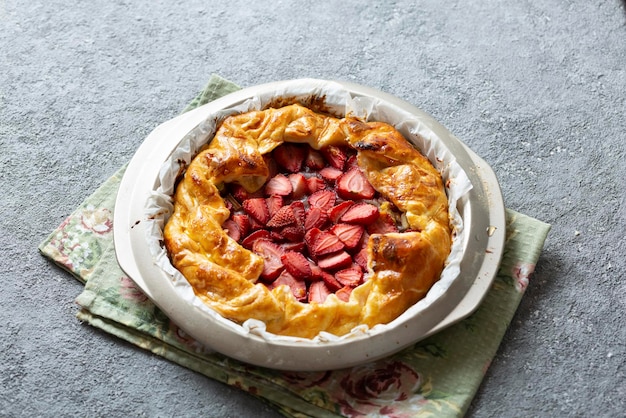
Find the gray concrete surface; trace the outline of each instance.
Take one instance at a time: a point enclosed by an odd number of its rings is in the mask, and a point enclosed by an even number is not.
[[[39,255],[36,247],[85,197],[127,160],[154,126],[176,115],[214,72],[245,86],[281,79],[313,77],[349,80],[388,91],[428,111],[492,165],[500,180],[507,206],[554,225],[531,284],[468,415],[474,417],[622,416],[626,408],[626,277],[625,254],[626,16],[623,0],[586,1],[404,1],[258,2],[236,1],[116,1],[104,2],[0,0],[0,234],[0,416],[179,416],[276,416],[275,412],[257,400],[79,323],[73,301],[82,285]]]

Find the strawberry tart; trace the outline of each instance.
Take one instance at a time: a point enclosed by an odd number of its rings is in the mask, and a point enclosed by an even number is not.
[[[251,318],[264,322],[269,333],[310,339],[323,332],[342,336],[361,324],[370,327],[392,321],[423,297],[439,278],[451,249],[452,233],[446,193],[440,172],[393,127],[381,122],[366,122],[354,117],[336,118],[296,104],[230,116],[221,123],[212,141],[192,160],[176,187],[173,213],[164,227],[164,242],[172,264],[181,272],[201,300],[224,317],[240,324]]]

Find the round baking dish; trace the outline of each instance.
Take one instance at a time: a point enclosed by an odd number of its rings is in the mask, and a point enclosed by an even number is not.
[[[114,214],[114,238],[117,257],[121,267],[155,304],[161,308],[175,323],[204,345],[233,358],[259,366],[288,370],[327,370],[352,366],[390,355],[466,317],[478,307],[496,274],[504,245],[505,229],[504,205],[496,178],[489,166],[431,117],[419,109],[397,98],[373,89],[351,83],[306,79],[271,83],[240,90],[160,125],[145,140],[132,159],[121,182]],[[162,173],[164,164],[175,150],[189,146],[187,139],[192,135],[210,140],[211,134],[205,126],[217,124],[217,115],[236,113],[252,101],[259,101],[261,106],[293,99],[295,91],[305,91],[310,87],[309,98],[322,99],[339,114],[345,107],[344,101],[376,101],[380,106],[376,119],[388,122],[387,116],[414,121],[420,125],[420,136],[431,137],[451,153],[471,184],[471,188],[455,204],[464,226],[459,274],[442,289],[434,289],[427,295],[428,303],[417,309],[412,308],[387,325],[352,334],[345,338],[321,335],[313,340],[288,337],[273,337],[226,320],[188,294],[180,294],[180,279],[166,272],[162,267],[167,255],[156,255],[148,246],[149,237],[159,233],[164,224],[146,211],[147,203],[152,201],[163,180]],[[396,124],[397,128],[407,137],[413,135]]]

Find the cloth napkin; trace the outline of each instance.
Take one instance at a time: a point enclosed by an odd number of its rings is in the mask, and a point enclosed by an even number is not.
[[[468,318],[390,357],[368,364],[347,369],[322,372],[284,372],[252,366],[211,351],[195,341],[160,311],[122,271],[116,261],[112,232],[112,221],[116,195],[125,167],[123,167],[81,204],[39,247],[41,252],[85,284],[84,290],[75,301],[81,307],[77,315],[80,320],[218,381],[234,386],[268,402],[286,416],[300,417],[373,416],[412,417],[457,417],[465,414],[475,394],[525,291],[551,225],[507,209],[507,239],[501,266],[493,285],[478,310]],[[239,88],[234,84],[214,74],[206,87],[185,110],[190,110]]]

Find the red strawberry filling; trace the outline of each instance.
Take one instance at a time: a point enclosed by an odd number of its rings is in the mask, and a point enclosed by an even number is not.
[[[251,193],[236,183],[225,184],[223,196],[232,214],[223,226],[231,238],[263,258],[265,265],[260,279],[271,289],[283,284],[288,285],[295,298],[302,302],[323,303],[327,296],[334,293],[340,300],[347,301],[353,289],[366,281],[367,261],[367,245],[369,234],[401,231],[400,211],[374,189],[356,163],[356,152],[348,147],[329,146],[317,151],[307,145],[290,143],[284,143],[275,149],[265,161],[274,161],[271,177],[259,191]]]

